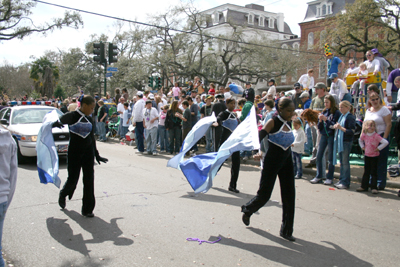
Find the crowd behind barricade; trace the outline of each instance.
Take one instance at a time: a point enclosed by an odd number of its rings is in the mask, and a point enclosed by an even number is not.
[[[333,172],[339,158],[340,164],[340,181],[334,185],[339,189],[348,189],[350,185],[350,154],[355,146],[359,147],[360,154],[364,156],[366,168],[362,186],[357,191],[367,191],[370,187],[373,194],[386,187],[390,137],[393,119],[397,116],[391,112],[400,109],[400,105],[389,105],[396,102],[398,87],[400,87],[400,69],[393,70],[387,77],[387,87],[371,82],[369,76],[385,76],[388,64],[376,48],[366,53],[367,60],[355,67],[355,62],[352,58],[342,80],[339,76],[346,64],[328,50],[325,54],[327,61],[327,82],[314,84],[314,69],[309,69],[294,85],[292,90],[286,92],[278,91],[275,79],[268,80],[268,90],[258,95],[248,81],[245,89],[231,82],[225,86],[212,84],[204,85],[198,76],[183,87],[178,81],[169,89],[162,88],[156,93],[138,91],[135,96],[130,97],[127,90],[117,88],[113,98],[108,91],[104,97],[95,94],[96,105],[93,115],[98,141],[105,142],[111,137],[116,137],[123,141],[133,139],[138,153],[145,153],[156,156],[160,153],[178,154],[184,139],[196,123],[201,119],[214,113],[219,119],[218,123],[209,129],[199,143],[204,144],[206,153],[218,151],[225,129],[233,130],[231,122],[235,120],[239,122],[244,120],[252,107],[256,108],[258,126],[260,131],[278,113],[279,101],[284,98],[290,98],[295,108],[291,126],[295,139],[291,149],[295,178],[302,178],[302,155],[312,156],[310,162],[305,168],[316,168],[316,177],[309,182],[314,184],[322,183],[333,186]],[[63,100],[44,97],[35,101],[53,105],[64,113],[76,110],[85,94],[80,90],[80,96]],[[235,160],[246,161],[253,156],[254,151],[240,151]],[[7,103],[3,101],[2,106],[9,105],[16,102],[34,101],[26,96]],[[185,156],[192,156],[199,152],[197,143]],[[264,141],[261,145],[261,150],[264,154],[268,149],[268,142]],[[360,109],[361,97],[365,103],[364,110]],[[393,129],[392,134],[399,136],[399,129]]]

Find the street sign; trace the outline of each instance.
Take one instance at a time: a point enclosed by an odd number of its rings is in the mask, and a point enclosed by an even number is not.
[[[107,70],[109,72],[117,72],[118,70],[118,68],[116,67],[108,67]]]
[[[112,73],[106,73],[106,77],[111,77],[112,75]]]

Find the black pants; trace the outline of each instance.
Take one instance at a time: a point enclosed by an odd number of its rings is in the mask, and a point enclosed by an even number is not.
[[[214,152],[217,152],[221,144],[221,138],[223,130],[222,126],[216,126],[218,127],[213,127],[214,137],[213,135],[214,139]]]
[[[68,196],[70,200],[73,195],[77,185],[79,179],[81,168],[83,173],[83,185],[82,212],[88,214],[93,212],[95,206],[94,185],[94,152],[92,148],[90,148],[83,152],[82,151],[78,152],[68,151],[68,155],[67,157],[68,163],[67,167],[68,171],[68,178],[60,192],[60,196],[64,197]]]
[[[291,149],[284,151],[279,148],[282,152],[275,153],[271,150],[271,146],[274,146],[273,150],[277,150],[275,145],[270,145],[269,150],[264,160],[263,168],[260,182],[260,186],[256,196],[252,200],[242,207],[242,212],[253,214],[266,204],[269,200],[271,196],[277,176],[279,177],[281,190],[282,208],[283,209],[282,224],[281,230],[284,235],[292,235],[293,231],[295,206],[295,186],[293,164],[292,160]]]
[[[236,189],[237,185],[238,175],[239,177],[240,163],[240,151],[237,151],[233,153],[231,157],[232,162],[231,171],[231,177],[230,184],[229,186]]]
[[[366,190],[369,188],[369,182],[371,176],[371,189],[377,189],[377,172],[378,166],[379,156],[375,157],[372,157],[364,156],[364,162],[365,160],[364,169],[364,173],[362,179],[361,187]]]

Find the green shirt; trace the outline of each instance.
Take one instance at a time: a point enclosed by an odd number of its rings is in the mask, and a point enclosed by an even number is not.
[[[310,108],[311,109],[322,112],[322,111],[325,107],[324,105],[324,101],[325,95],[321,98],[317,96],[313,98],[311,103]]]
[[[240,120],[240,121],[244,121],[244,120],[247,116],[251,109],[253,105],[253,104],[251,101],[247,101],[244,105],[242,109]]]

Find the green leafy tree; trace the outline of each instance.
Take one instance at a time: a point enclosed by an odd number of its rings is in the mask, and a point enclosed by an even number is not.
[[[54,92],[54,96],[55,98],[64,99],[66,98],[66,94],[64,90],[60,84],[58,84]]]
[[[47,95],[48,97],[52,97],[56,83],[59,78],[59,68],[52,62],[46,57],[42,57],[32,62],[32,68],[31,66],[30,78],[34,80],[34,84],[35,90],[43,96]]]
[[[31,10],[37,4],[32,1],[16,0],[1,0],[0,9],[0,40],[11,40],[15,38],[21,39],[35,32],[45,33],[56,29],[60,29],[63,27],[68,27],[79,28],[83,23],[81,16],[76,12],[65,12],[64,17],[62,18],[54,18],[51,22],[40,25],[36,25],[29,16],[32,14]]]
[[[345,55],[349,52],[360,52],[364,54],[369,50],[373,48],[378,48],[381,53],[385,56],[391,53],[400,54],[400,1],[396,0],[357,0],[352,4],[347,4],[345,8],[345,12],[338,13],[335,17],[326,19],[322,22],[326,29],[327,42],[332,43],[332,49],[340,55]]]

